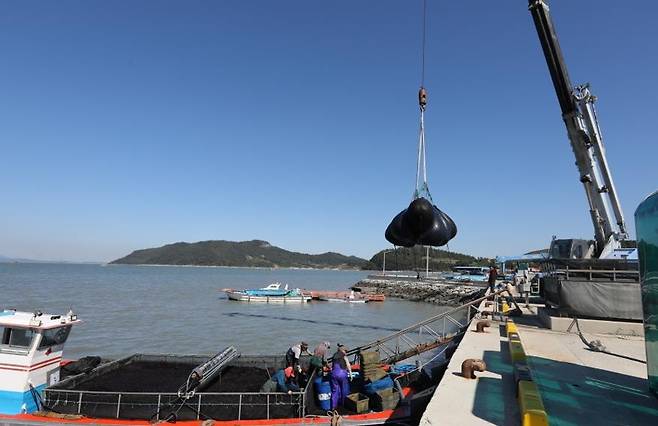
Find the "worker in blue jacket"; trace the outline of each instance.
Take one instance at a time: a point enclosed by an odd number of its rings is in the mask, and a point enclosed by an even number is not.
[[[294,392],[299,392],[300,389],[297,383],[295,370],[292,366],[286,367],[288,368],[278,370],[262,387],[260,391],[265,393],[278,392],[285,392],[290,394]]]

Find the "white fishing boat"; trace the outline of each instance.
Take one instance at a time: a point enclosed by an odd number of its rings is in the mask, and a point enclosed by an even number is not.
[[[0,414],[17,414],[35,411],[38,405],[37,393],[41,393],[46,387],[58,383],[60,378],[60,364],[62,360],[63,349],[72,327],[80,322],[72,311],[65,315],[53,315],[40,312],[22,312],[11,309],[0,311],[0,367]]]
[[[247,289],[243,291],[252,296],[284,296],[290,293],[295,290],[289,290],[287,283],[284,288],[281,288],[282,284],[278,282],[273,283],[268,285],[268,286],[256,289]]]
[[[255,289],[238,290],[232,289],[225,289],[225,292],[230,300],[247,302],[268,303],[304,303],[312,299],[310,294],[305,294],[299,289],[295,289],[289,290],[287,285],[281,290],[281,283],[273,283],[266,287]]]

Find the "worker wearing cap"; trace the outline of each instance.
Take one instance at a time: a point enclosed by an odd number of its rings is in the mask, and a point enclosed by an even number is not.
[[[264,393],[279,392],[286,392],[290,394],[293,392],[299,392],[300,389],[296,381],[296,376],[295,369],[291,366],[284,369],[279,370],[261,387],[260,391]]]
[[[286,354],[286,366],[290,366],[294,367],[297,371],[301,371],[299,364],[299,360],[302,353],[310,354],[308,352],[308,344],[303,341],[298,344],[291,346],[288,350]]]
[[[344,345],[338,344],[337,350],[333,357],[331,375],[331,406],[332,410],[343,404],[345,399],[350,392],[349,380],[351,380],[351,367],[347,355],[348,350]]]

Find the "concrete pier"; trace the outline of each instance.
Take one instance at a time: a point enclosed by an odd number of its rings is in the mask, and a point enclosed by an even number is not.
[[[593,351],[585,345],[573,327],[571,332],[548,330],[537,315],[540,307],[532,306],[523,309],[525,315],[515,320],[519,338],[527,358],[525,363],[539,392],[550,425],[577,425],[581,424],[614,425],[654,425],[658,423],[658,399],[648,391],[644,344],[641,336],[583,333],[588,342],[598,340],[611,354]],[[486,424],[519,425],[521,421],[514,370],[510,355],[507,335],[503,322],[492,321],[492,327],[485,333],[475,333],[475,321],[471,326],[452,358],[445,375],[421,419],[421,425],[477,425]],[[475,374],[479,377],[474,380],[465,379],[459,374],[462,361],[469,358],[477,358],[486,361],[488,371]]]
[[[507,339],[502,337],[499,331],[499,322],[491,321],[491,326],[483,333],[475,333],[475,319],[451,359],[445,374],[426,409],[420,423],[422,425],[476,425],[493,424],[518,425],[520,421],[519,411],[516,403],[514,377],[507,349]],[[468,359],[483,359],[487,365],[487,371],[480,373],[475,373],[478,378],[473,380],[466,379],[460,375],[462,361]],[[484,309],[484,301],[480,308]]]

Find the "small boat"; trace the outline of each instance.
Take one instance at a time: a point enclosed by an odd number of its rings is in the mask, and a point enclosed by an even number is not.
[[[45,314],[39,311],[31,312],[22,312],[11,309],[0,311],[0,327],[3,331],[0,346],[0,414],[16,414],[35,411],[38,407],[38,399],[35,395],[42,392],[46,387],[56,384],[60,379],[60,363],[62,359],[64,345],[73,326],[80,323],[76,315],[71,311],[65,315],[57,315]]]
[[[271,303],[304,303],[311,300],[311,296],[298,292],[281,296],[256,296],[247,294],[245,291],[235,290],[230,290],[225,292],[230,300],[248,302]]]
[[[294,289],[290,290],[287,285],[281,290],[281,283],[274,283],[265,287],[257,289],[236,290],[232,289],[226,289],[224,290],[230,300],[250,302],[269,303],[304,303],[312,299],[310,294],[306,294],[299,289]]]
[[[281,289],[281,283],[276,282],[269,285],[265,287],[257,289],[250,289],[244,290],[245,293],[252,296],[284,296],[291,292],[289,291],[287,283],[283,289]]]

